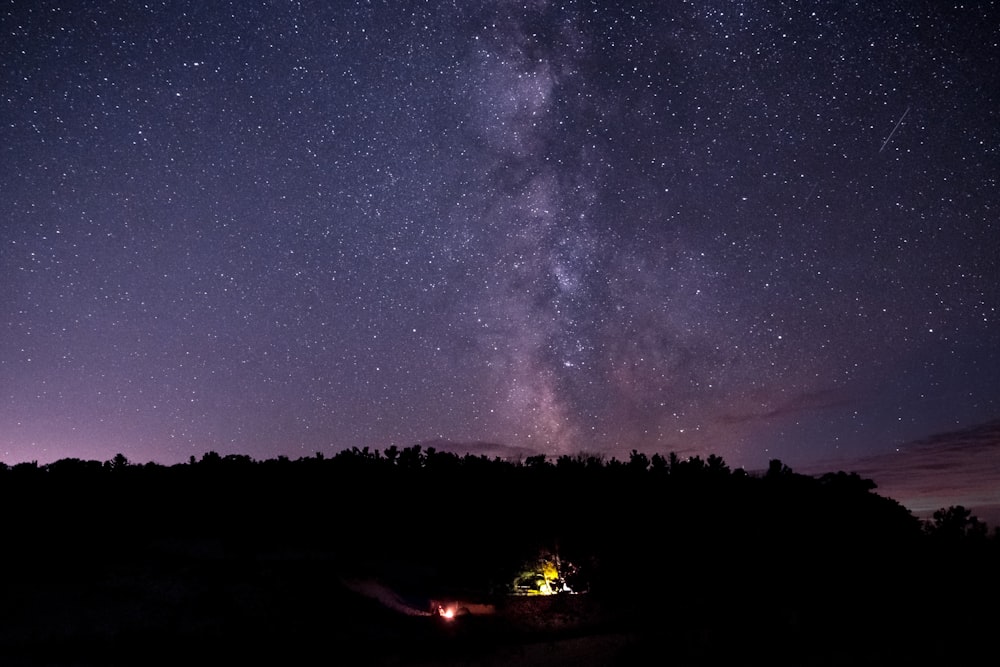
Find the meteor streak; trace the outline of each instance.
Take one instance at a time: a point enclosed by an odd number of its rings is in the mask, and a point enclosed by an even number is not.
[[[909,112],[911,107],[908,105],[906,109],[894,127],[881,146],[879,153],[881,153],[894,135],[898,129]]]

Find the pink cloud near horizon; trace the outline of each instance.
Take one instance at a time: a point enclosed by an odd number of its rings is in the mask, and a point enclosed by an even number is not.
[[[929,518],[934,511],[943,507],[961,505],[971,509],[976,516],[993,527],[1000,526],[1000,419],[961,430],[939,434],[901,446],[894,452],[857,459],[850,462],[849,470],[876,481],[878,494],[895,499],[921,518]],[[840,466],[844,469],[849,468],[841,461]]]

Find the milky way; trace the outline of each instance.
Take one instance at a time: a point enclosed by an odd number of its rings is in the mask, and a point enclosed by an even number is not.
[[[0,14],[0,211],[0,461],[109,458],[120,450],[133,460],[180,461],[209,450],[267,457],[431,441],[480,442],[554,455],[584,451],[622,457],[632,450],[721,455],[735,465],[761,466],[774,456],[793,463],[891,451],[900,442],[989,421],[1000,415],[1000,227],[999,15],[995,2],[948,8],[901,3],[423,3],[15,2]]]

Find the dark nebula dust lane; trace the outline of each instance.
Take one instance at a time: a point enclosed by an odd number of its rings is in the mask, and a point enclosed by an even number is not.
[[[733,465],[761,468],[773,457],[795,465],[884,454],[907,442],[988,422],[1000,415],[999,235],[998,8],[993,1],[949,8],[900,2],[854,5],[771,2],[557,3],[523,3],[125,3],[15,3],[0,10],[0,459],[49,461],[66,457],[177,462],[210,450],[264,457],[441,441],[555,455],[585,451],[624,458],[631,450],[721,455]]]

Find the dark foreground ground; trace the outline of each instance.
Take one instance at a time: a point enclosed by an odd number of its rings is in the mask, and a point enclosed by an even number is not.
[[[496,614],[488,617],[466,616],[449,621],[427,613],[426,597],[409,591],[409,616],[347,586],[332,557],[319,553],[274,553],[232,558],[210,543],[162,546],[133,558],[77,567],[47,562],[45,572],[28,564],[21,577],[11,577],[5,587],[0,610],[0,665],[140,665],[216,664],[351,665],[548,664],[615,664],[635,639],[591,612],[587,617],[559,605],[546,616]]]
[[[895,501],[872,493],[873,484],[853,474],[797,475],[775,460],[762,477],[729,470],[719,458],[646,461],[636,453],[627,464],[580,458],[520,464],[426,453],[414,448],[386,457],[362,450],[289,462],[213,456],[171,468],[68,460],[44,467],[20,465],[0,473],[0,667],[24,665],[519,665],[996,665],[1000,609],[1000,539],[987,537],[958,507],[927,528]],[[570,576],[586,581],[587,594],[528,600],[495,595],[543,551],[555,551]],[[429,615],[430,600],[452,595],[486,596],[498,613],[445,620]]]
[[[564,596],[536,602],[499,600],[497,615],[469,616],[450,621],[415,614],[434,591],[422,591],[414,580],[400,595],[414,609],[414,616],[400,613],[346,585],[342,569],[330,554],[303,551],[234,555],[211,541],[154,545],[128,555],[73,565],[73,554],[22,565],[21,572],[7,572],[0,611],[0,665],[167,665],[190,664],[371,665],[715,665],[801,665],[994,664],[996,649],[989,617],[959,606],[967,597],[925,599],[922,591],[903,603],[856,591],[851,610],[821,602],[831,591],[810,581],[777,587],[766,580],[747,587],[689,585],[681,579],[650,594]]]

